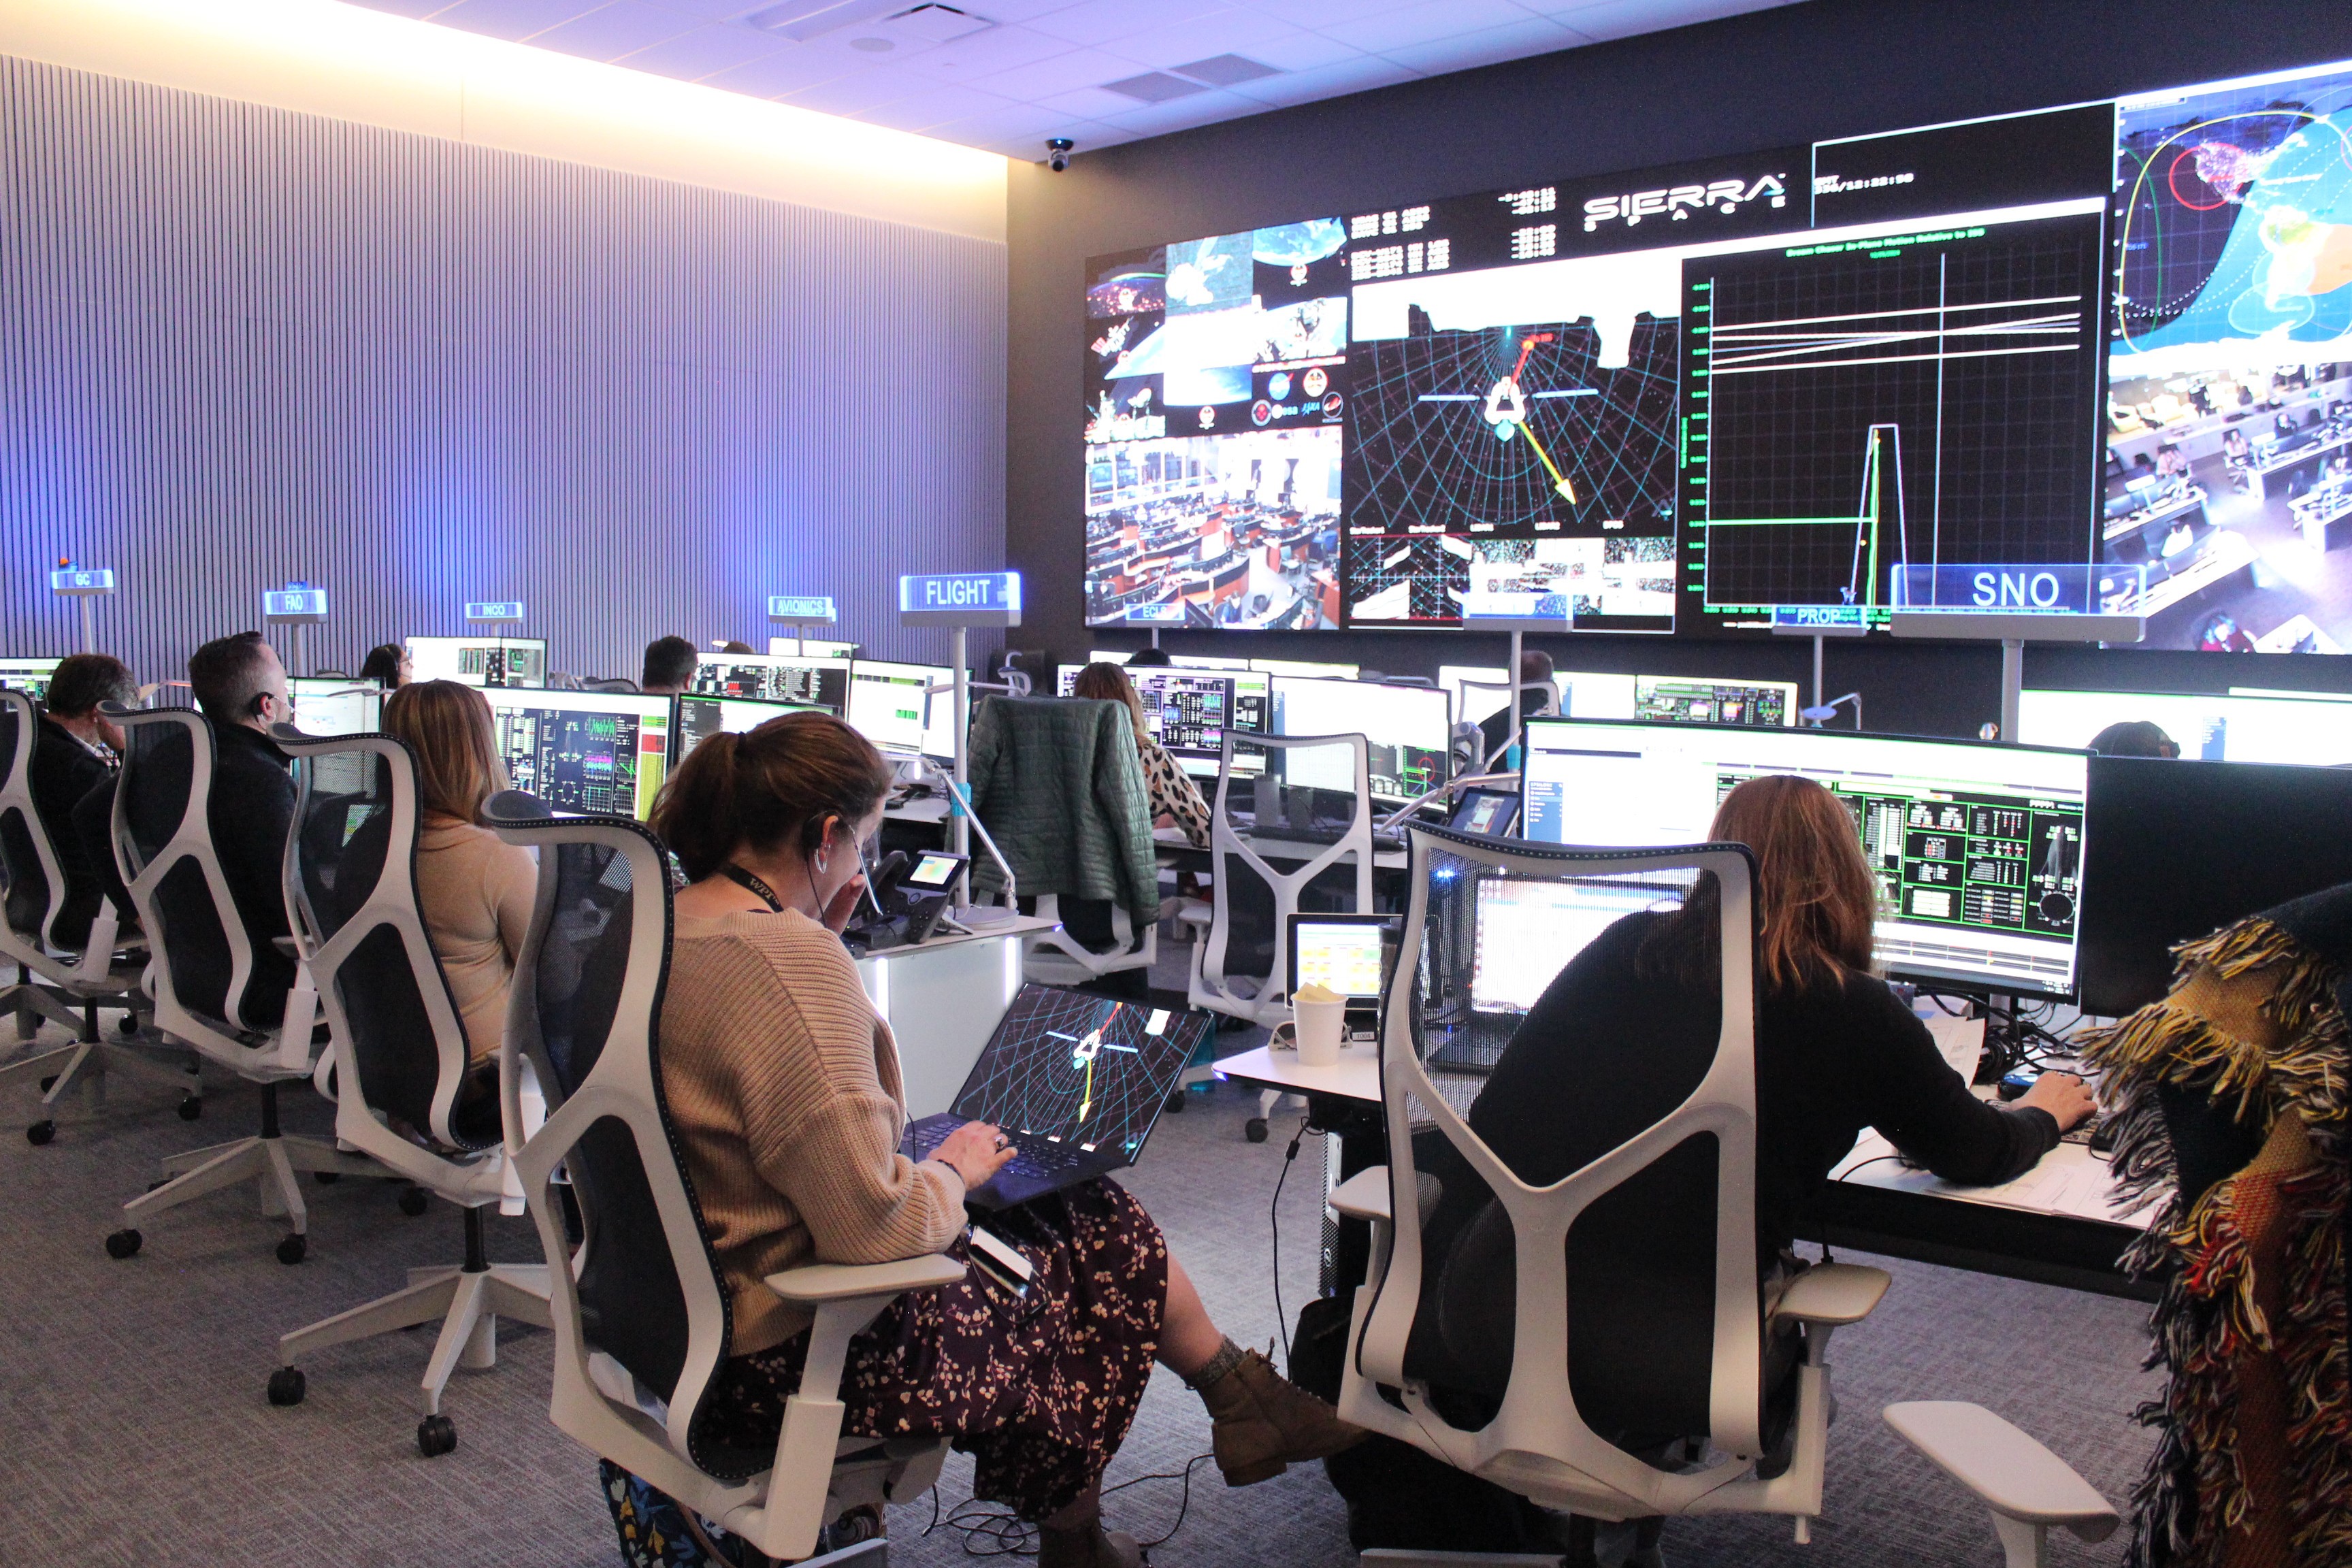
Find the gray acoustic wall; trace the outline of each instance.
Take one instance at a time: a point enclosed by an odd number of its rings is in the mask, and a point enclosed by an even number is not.
[[[315,662],[351,669],[366,647],[404,635],[461,633],[464,601],[520,598],[561,670],[634,676],[644,642],[664,633],[763,641],[768,593],[835,595],[845,637],[888,657],[942,658],[947,634],[897,626],[898,573],[1003,567],[1005,247],[993,243],[0,58],[0,655],[55,655],[76,647],[75,611],[47,592],[47,568],[60,555],[116,569],[122,591],[98,607],[100,640],[148,679],[176,678],[196,642],[258,623],[260,590],[296,578],[327,585],[335,615],[310,636]]]
[[[1083,626],[1082,316],[1085,259],[1131,247],[1517,185],[2067,103],[2339,58],[2352,52],[2342,1],[2238,0],[2221,9],[2191,0],[2150,0],[2125,8],[2042,0],[1811,0],[1747,16],[1433,79],[1077,155],[1066,174],[1019,163],[1012,170],[1008,229],[1013,265],[1008,546],[1033,585],[1023,644],[1080,658],[1088,647],[1133,647],[1133,631],[1090,633]],[[1873,728],[1968,735],[1999,712],[1999,650],[1979,645],[1831,645],[1828,695],[1862,688]],[[2027,678],[2045,684],[2220,691],[2235,683],[2352,689],[2352,658],[2288,658],[2174,652],[2033,648]],[[1433,674],[1441,663],[1502,663],[1503,637],[1466,632],[1232,633],[1170,633],[1170,648],[1355,661],[1397,673]],[[1810,680],[1810,647],[1785,639],[1538,638],[1567,668]]]

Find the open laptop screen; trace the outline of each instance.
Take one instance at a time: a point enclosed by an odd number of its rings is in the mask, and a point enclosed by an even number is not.
[[[1480,1012],[1520,1014],[1530,1010],[1560,971],[1605,928],[1623,916],[1658,906],[1661,895],[1657,888],[1496,878],[1478,882],[1475,909],[1475,952],[1471,990],[1473,1006]]]
[[[1207,1037],[1210,1014],[1171,1011],[1031,984],[1016,994],[951,1109],[956,1116],[988,1121],[1013,1132],[1065,1142],[1087,1151],[1116,1149],[1130,1161],[1139,1152],[1186,1060]]]

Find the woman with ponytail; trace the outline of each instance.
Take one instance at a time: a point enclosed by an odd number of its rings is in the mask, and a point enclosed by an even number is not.
[[[711,1440],[746,1449],[772,1447],[806,1353],[809,1320],[763,1288],[762,1277],[808,1262],[865,1264],[963,1247],[965,1193],[988,1182],[1012,1155],[997,1128],[967,1123],[921,1163],[899,1152],[907,1115],[896,1048],[838,937],[863,893],[863,847],[878,831],[890,769],[857,731],[830,715],[802,711],[701,742],[656,801],[652,823],[684,868],[661,1030],[662,1086],[733,1304],[732,1353],[714,1387],[704,1430]],[[848,1435],[946,1436],[976,1457],[974,1493],[1039,1524],[1041,1568],[1132,1568],[1140,1559],[1133,1539],[1100,1528],[1099,1478],[1130,1424],[1156,1360],[1199,1391],[1213,1417],[1213,1451],[1230,1485],[1245,1485],[1347,1447],[1361,1434],[1220,1333],[1148,1214],[1120,1186],[1096,1181],[990,1217],[989,1228],[1026,1258],[1035,1276],[1018,1300],[972,1272],[960,1284],[902,1298],[853,1342],[841,1385]],[[608,1467],[605,1488],[631,1563],[665,1563],[676,1504]]]

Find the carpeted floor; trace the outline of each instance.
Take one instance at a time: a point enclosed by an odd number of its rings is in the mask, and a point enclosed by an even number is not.
[[[289,1268],[271,1257],[279,1232],[246,1193],[220,1194],[148,1223],[140,1256],[117,1263],[101,1249],[120,1203],[145,1188],[159,1156],[253,1131],[257,1095],[215,1074],[201,1122],[182,1122],[167,1094],[126,1083],[109,1105],[64,1104],[54,1144],[33,1148],[19,1130],[37,1117],[34,1073],[0,1078],[0,1176],[12,1240],[0,1256],[0,1562],[164,1568],[181,1564],[583,1567],[618,1562],[590,1459],[545,1419],[550,1336],[527,1329],[504,1333],[497,1369],[456,1377],[443,1404],[460,1433],[456,1453],[426,1460],[415,1448],[415,1388],[431,1340],[423,1330],[325,1352],[308,1362],[309,1399],[289,1410],[265,1402],[277,1335],[399,1287],[408,1267],[457,1261],[459,1221],[447,1205],[405,1218],[389,1184],[352,1180],[313,1190],[310,1258]],[[1688,1565],[1991,1565],[2000,1561],[1985,1515],[1888,1433],[1875,1413],[1895,1398],[1966,1397],[1988,1405],[2048,1442],[2114,1500],[2124,1498],[2149,1447],[2126,1413],[2150,1392],[2140,1306],[1897,1261],[1894,1292],[1867,1325],[1841,1336],[1834,1356],[1843,1416],[1832,1432],[1826,1515],[1802,1549],[1782,1521],[1724,1519],[1677,1522],[1666,1537],[1669,1562]],[[1220,1321],[1236,1340],[1263,1345],[1277,1334],[1269,1212],[1290,1122],[1264,1145],[1243,1140],[1255,1098],[1223,1087],[1162,1121],[1129,1184],[1161,1222]],[[1245,1491],[1228,1491],[1208,1464],[1197,1467],[1181,1529],[1152,1560],[1198,1568],[1339,1568],[1351,1563],[1342,1507],[1315,1466]],[[1160,1373],[1108,1482],[1180,1469],[1206,1446],[1206,1421],[1193,1395]],[[1292,1314],[1314,1282],[1321,1149],[1310,1137],[1280,1198],[1283,1301]],[[967,1542],[925,1502],[892,1512],[892,1561],[903,1568],[965,1562]],[[1149,1539],[1169,1530],[1184,1500],[1178,1481],[1150,1479],[1110,1498],[1111,1521]],[[530,1261],[538,1251],[526,1222],[493,1221],[493,1258]],[[330,1109],[305,1091],[288,1093],[289,1131],[327,1131]],[[2121,1562],[2122,1538],[2092,1549],[2063,1536],[2052,1552],[2058,1564]],[[937,1498],[946,1512],[969,1497],[969,1465],[952,1459]]]

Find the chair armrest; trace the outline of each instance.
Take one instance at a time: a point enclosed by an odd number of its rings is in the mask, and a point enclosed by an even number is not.
[[[964,1278],[968,1265],[942,1255],[937,1254],[870,1265],[809,1265],[767,1277],[763,1284],[784,1300],[803,1306],[951,1285]]]
[[[1386,1222],[1391,1218],[1391,1208],[1389,1169],[1384,1165],[1369,1167],[1341,1183],[1329,1193],[1328,1202],[1342,1216],[1360,1220]]]
[[[1811,1268],[1792,1279],[1770,1310],[1770,1318],[1837,1327],[1857,1322],[1873,1311],[1891,1284],[1891,1276],[1878,1268],[1854,1265],[1829,1264]]]
[[[1894,1404],[1884,1408],[1883,1417],[1897,1435],[1974,1493],[1994,1512],[2032,1525],[2064,1526],[2087,1542],[2102,1542],[2118,1527],[2118,1514],[2104,1497],[2066,1463],[2034,1438],[1984,1407],[1967,1402],[1930,1401]]]

